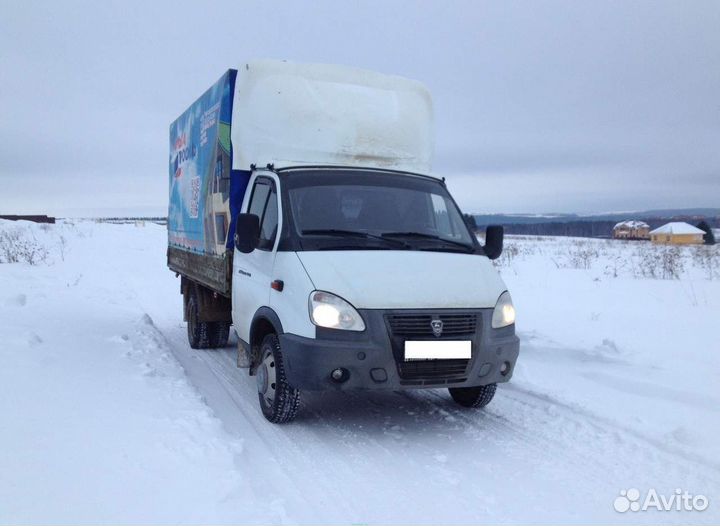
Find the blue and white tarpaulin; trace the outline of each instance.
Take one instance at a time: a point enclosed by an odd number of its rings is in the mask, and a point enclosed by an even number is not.
[[[168,235],[170,246],[208,255],[221,255],[232,246],[232,219],[239,211],[249,177],[249,172],[232,170],[231,122],[234,88],[237,71],[230,69],[170,126]]]

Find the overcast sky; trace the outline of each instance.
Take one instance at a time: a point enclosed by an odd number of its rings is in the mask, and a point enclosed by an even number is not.
[[[414,78],[426,83],[434,96],[436,119],[436,173],[447,176],[449,187],[465,212],[584,212],[720,205],[720,0],[523,2],[397,1],[222,2],[144,1],[37,2],[0,0],[0,213],[47,213],[63,215],[166,213],[168,124],[227,69],[254,57],[351,65]]]

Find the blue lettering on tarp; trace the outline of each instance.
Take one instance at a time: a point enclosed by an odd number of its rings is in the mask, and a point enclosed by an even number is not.
[[[174,173],[176,177],[182,175],[178,172],[179,166],[187,161],[195,158],[197,151],[195,145],[191,145],[178,151],[175,157],[174,164]]]

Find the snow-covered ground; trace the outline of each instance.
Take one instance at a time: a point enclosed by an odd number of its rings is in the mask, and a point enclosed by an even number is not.
[[[499,265],[518,309],[521,354],[513,381],[500,387],[493,403],[482,411],[459,409],[443,390],[384,393],[307,394],[298,421],[288,426],[272,426],[259,413],[253,380],[234,366],[234,350],[194,351],[186,345],[178,280],[165,268],[165,228],[151,223],[120,225],[79,222],[44,226],[0,221],[0,232],[15,232],[37,264],[19,262],[0,265],[0,523],[476,523],[480,522],[713,523],[720,522],[720,343],[720,280],[717,249],[705,255],[695,246],[671,255],[646,243],[552,238],[510,238]],[[676,488],[709,498],[706,511],[616,513],[612,506],[620,491],[632,488],[672,496]]]

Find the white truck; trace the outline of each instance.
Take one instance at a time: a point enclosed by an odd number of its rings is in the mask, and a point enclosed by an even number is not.
[[[226,347],[232,326],[238,341],[238,365],[256,377],[260,408],[269,421],[282,424],[296,417],[301,390],[448,388],[455,402],[468,407],[483,407],[492,400],[497,384],[511,379],[519,351],[514,308],[506,287],[491,262],[502,251],[502,227],[488,227],[483,246],[469,228],[442,178],[432,175],[433,134],[431,97],[419,82],[347,67],[258,60],[229,71],[170,126],[170,185],[168,266],[180,276],[190,346],[196,348]]]

